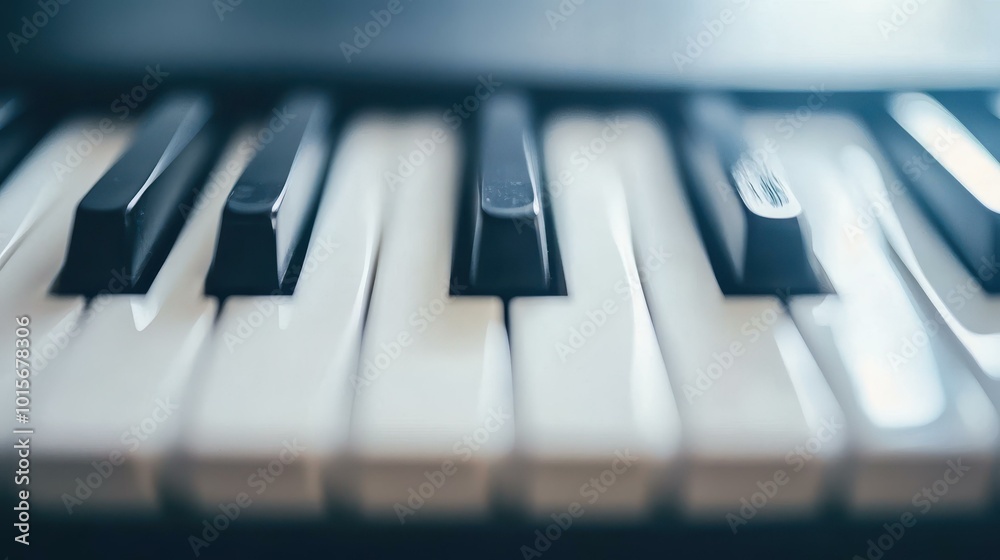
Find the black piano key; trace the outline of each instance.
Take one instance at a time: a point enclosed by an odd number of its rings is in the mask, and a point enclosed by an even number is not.
[[[559,293],[558,257],[552,242],[552,228],[548,226],[540,177],[539,159],[530,104],[524,96],[516,94],[496,95],[482,106],[476,137],[473,170],[465,215],[461,216],[453,270],[453,287],[458,286],[456,293],[472,295],[493,295],[505,298]]]
[[[287,97],[283,103],[282,113],[288,115],[287,121],[274,131],[273,139],[258,152],[237,182],[224,208],[216,251],[206,282],[206,293],[218,296],[288,294],[293,290],[304,247],[307,243],[319,197],[331,147],[332,104],[325,95],[310,93],[296,93]]]
[[[798,201],[776,167],[773,157],[751,149],[745,140],[742,112],[735,102],[724,96],[699,96],[684,103],[685,139],[681,143],[684,149],[689,186],[702,223],[707,247],[721,288],[727,294],[781,295],[824,292],[822,277],[811,248],[807,225]]]
[[[996,274],[996,263],[1000,253],[1000,164],[980,140],[944,106],[931,97],[921,93],[903,93],[887,96],[885,108],[872,115],[871,124],[880,144],[903,176],[910,190],[963,263],[988,293],[1000,293],[1000,274]],[[983,139],[997,150],[1000,133],[1000,121],[983,107],[954,103],[950,103],[968,122],[969,126],[984,134]]]
[[[60,293],[91,295],[110,289],[124,293],[143,293],[148,289],[174,242],[217,154],[221,144],[217,128],[211,120],[212,106],[208,97],[201,94],[171,94],[158,101],[143,118],[128,149],[81,201],[77,208],[67,254],[56,289]]]
[[[27,104],[23,98],[11,96],[2,96],[0,100],[0,184],[13,171],[44,134],[48,126],[48,120],[33,112],[27,110]]]

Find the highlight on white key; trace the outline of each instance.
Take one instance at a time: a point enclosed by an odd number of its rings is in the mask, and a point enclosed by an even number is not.
[[[522,558],[783,558],[875,560],[997,559],[1000,505],[1000,0],[653,0],[355,1],[0,0],[0,26],[10,50],[0,54],[0,396],[8,423],[0,450],[0,510],[14,530],[9,558]]]

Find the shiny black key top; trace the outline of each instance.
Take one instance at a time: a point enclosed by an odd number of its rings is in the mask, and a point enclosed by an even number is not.
[[[882,146],[905,177],[910,189],[968,269],[979,281],[986,291],[1000,294],[1000,275],[997,263],[1000,258],[1000,163],[968,128],[934,98],[920,93],[902,93],[888,96],[884,113],[873,116],[873,128]],[[1000,129],[1000,120],[986,111],[960,107],[959,113],[978,120],[972,126],[985,132],[991,129]],[[997,144],[996,131],[986,142]]]
[[[453,270],[453,292],[471,295],[496,295],[504,298],[558,293],[558,258],[552,242],[552,230],[548,228],[540,177],[539,159],[529,103],[522,95],[497,95],[482,105],[478,126],[471,187],[467,200],[465,215],[461,216]]]
[[[281,103],[272,120],[273,140],[264,145],[249,164],[231,192],[224,208],[216,251],[206,283],[206,293],[218,296],[288,294],[293,290],[319,198],[331,148],[332,104],[325,95],[310,93],[297,93],[289,96]]]
[[[93,296],[101,292],[143,293],[148,289],[174,242],[221,146],[218,127],[211,119],[212,107],[209,97],[197,94],[179,93],[160,99],[143,117],[128,149],[83,198],[77,208],[66,258],[56,288],[58,292]]]
[[[684,104],[686,138],[683,142],[690,189],[703,225],[702,230],[720,286],[726,294],[782,295],[823,292],[823,288],[801,207],[776,166],[776,158],[763,149],[755,150],[746,141],[741,110],[731,99],[721,96],[698,96]]]

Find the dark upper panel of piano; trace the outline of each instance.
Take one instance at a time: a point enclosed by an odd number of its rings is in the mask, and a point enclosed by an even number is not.
[[[51,16],[32,0],[4,1],[0,15],[8,45],[0,55],[4,79],[16,83],[28,78],[55,80],[98,74],[105,78],[140,73],[147,64],[157,64],[175,76],[214,78],[289,78],[363,81],[468,82],[489,74],[502,81],[533,85],[671,88],[802,89],[821,86],[831,89],[989,87],[1000,85],[1000,36],[993,30],[1000,17],[1000,4],[987,0],[951,0],[947,2],[853,0],[846,2],[802,2],[795,0],[626,1],[537,0],[436,0],[300,1],[293,4],[278,1],[202,0],[92,0],[84,4],[52,2]]]

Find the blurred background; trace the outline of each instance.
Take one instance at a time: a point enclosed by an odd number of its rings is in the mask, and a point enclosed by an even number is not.
[[[36,2],[14,1],[3,4],[10,48],[4,51],[5,79],[92,82],[135,74],[152,60],[189,79],[224,80],[306,79],[324,81],[423,83],[469,80],[486,71],[513,82],[542,86],[574,86],[620,88],[726,88],[776,90],[802,89],[822,83],[836,90],[908,87],[982,87],[995,85],[1000,39],[993,31],[1000,14],[997,4],[988,0],[716,0],[700,2],[633,0],[625,2],[564,1],[402,0],[389,22],[368,27],[372,10],[385,10],[387,2],[348,2],[304,0],[291,4],[250,0],[133,2],[94,0],[84,10],[56,2],[57,14],[26,24],[37,8]]]
[[[103,150],[132,141],[125,133],[148,124],[159,100],[178,90],[204,90],[229,131],[271,112],[289,91],[307,88],[336,107],[319,140],[301,139],[335,161],[341,141],[379,150],[372,158],[355,146],[355,161],[398,161],[386,146],[413,145],[409,114],[428,110],[453,129],[465,151],[455,156],[461,185],[443,215],[456,221],[450,296],[462,297],[482,247],[468,228],[489,213],[477,204],[490,158],[490,142],[513,138],[516,162],[535,190],[531,217],[554,272],[542,295],[572,299],[576,274],[613,268],[570,262],[591,247],[572,249],[571,237],[597,241],[560,199],[548,206],[556,154],[568,161],[617,114],[638,131],[593,166],[622,178],[635,244],[622,254],[638,258],[644,235],[676,240],[682,260],[693,245],[701,260],[681,261],[679,274],[636,279],[650,297],[639,313],[653,340],[648,348],[624,335],[611,350],[560,361],[518,356],[517,344],[536,349],[566,326],[554,319],[529,327],[510,313],[517,286],[477,292],[503,300],[494,326],[511,338],[513,389],[467,393],[478,399],[514,402],[519,430],[487,470],[501,475],[469,484],[487,495],[487,518],[422,512],[417,523],[398,522],[388,497],[423,459],[419,438],[469,427],[413,428],[404,413],[389,420],[404,458],[405,468],[373,459],[387,473],[345,501],[327,486],[327,455],[318,458],[319,471],[298,472],[309,491],[272,490],[278,514],[247,517],[210,539],[219,496],[243,483],[243,466],[260,460],[257,417],[232,402],[284,393],[283,383],[231,395],[220,380],[212,401],[197,402],[220,427],[193,466],[156,454],[155,513],[113,506],[98,516],[63,514],[59,492],[50,492],[34,523],[42,554],[148,558],[342,554],[352,557],[605,557],[994,558],[1000,482],[996,425],[1000,391],[1000,284],[978,272],[976,262],[1000,246],[996,177],[1000,176],[1000,2],[993,0],[272,0],[7,0],[0,5],[0,101],[18,100],[17,111],[0,106],[0,137],[15,123],[32,134],[30,143],[0,144],[1,211],[31,198],[37,177],[15,167],[58,121],[84,111],[129,122]],[[696,307],[706,300],[676,295],[674,289],[709,285],[723,301],[772,298],[796,348],[747,367],[712,414],[685,401],[698,348],[727,369],[711,345],[696,344],[717,317]],[[681,419],[669,425],[671,492],[645,480],[608,509],[569,530],[549,509],[575,496],[577,478],[594,464],[574,463],[618,432],[601,432],[602,413],[629,426],[660,418],[651,402]],[[847,423],[845,441],[823,449],[822,467],[800,496],[769,502],[767,520],[739,498],[769,491],[773,470],[805,456],[787,445],[823,427],[825,409]],[[39,443],[56,458],[50,471],[70,481],[107,453],[102,444],[71,438],[46,443],[41,429]],[[976,474],[927,518],[918,495],[957,453],[977,466]],[[524,371],[543,377],[551,369],[594,386],[565,400],[523,398],[533,386]],[[900,376],[889,375],[883,361],[901,337],[924,336],[928,322],[941,331]],[[644,400],[659,387],[640,372],[643,347],[662,357],[671,378],[662,400]],[[54,274],[37,281],[0,275],[0,310],[18,309],[24,286],[51,284]],[[806,287],[764,277],[751,286],[748,261],[787,273],[798,254]],[[83,389],[80,417],[110,419],[115,397]],[[352,134],[355,117],[388,114],[384,144]],[[300,264],[321,199],[316,193],[303,205],[300,247],[290,246]],[[392,408],[367,398],[355,411],[353,430],[370,435],[359,424]],[[78,428],[75,418],[52,408],[51,434]],[[843,227],[868,219],[861,244],[844,246]],[[934,133],[958,133],[960,150],[936,152]],[[367,313],[374,270],[354,290],[364,299],[351,313]],[[353,367],[364,354],[359,332],[344,347]],[[452,126],[447,108],[472,100],[476,106]],[[776,422],[786,405],[807,419],[791,427]],[[427,387],[416,384],[388,394],[419,401]],[[427,351],[447,366],[454,350],[444,343]],[[821,371],[810,384],[793,379],[797,370]],[[399,209],[381,224],[414,224]],[[98,365],[80,361],[65,371],[97,372]],[[132,505],[133,492],[125,482],[116,499]],[[655,198],[677,182],[679,199]],[[286,402],[315,397],[299,386]],[[17,262],[12,240],[0,264]],[[395,300],[388,296],[372,309],[392,311]],[[352,315],[358,331],[378,322]],[[773,370],[789,377],[745,381]],[[545,436],[533,448],[532,418]],[[301,516],[299,498],[321,513]],[[628,182],[656,184],[636,195]],[[973,286],[953,304],[954,286]],[[363,460],[343,480],[365,475]],[[541,180],[533,156],[550,165]],[[603,387],[614,372],[628,382]],[[31,213],[9,211],[11,225]],[[199,386],[177,391],[202,399]],[[60,389],[40,388],[40,403]],[[79,237],[64,223],[59,238]],[[891,285],[889,297],[868,287]],[[205,474],[196,491],[184,485]],[[450,236],[433,239],[452,250]],[[194,442],[200,429],[181,434]]]

